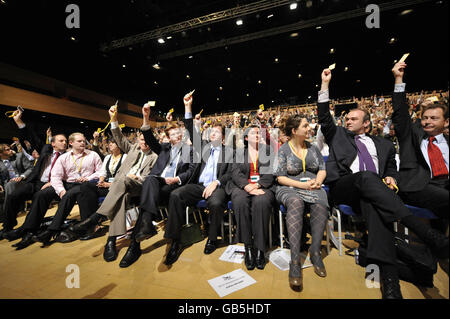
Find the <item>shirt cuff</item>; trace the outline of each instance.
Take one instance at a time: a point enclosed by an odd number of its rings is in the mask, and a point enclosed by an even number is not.
[[[181,180],[177,175],[176,177],[178,180],[178,185],[181,185],[182,184]]]
[[[185,119],[192,119],[193,115],[192,116],[192,112],[185,112]]]
[[[145,125],[141,126],[140,130],[142,131],[146,131],[150,129],[152,127],[150,125],[146,125],[144,126]]]
[[[406,83],[405,85],[405,83],[401,83],[399,84],[395,84],[394,91],[394,93],[398,93],[405,92]]]
[[[111,130],[114,129],[118,128],[119,126],[119,125],[118,121],[113,122],[109,123],[111,124]]]
[[[18,124],[18,128],[21,129],[27,126],[25,125],[27,124]]]
[[[220,180],[217,179],[216,181],[218,182],[218,186],[221,186]]]
[[[318,94],[318,103],[330,102],[329,101],[329,90],[324,90],[326,91],[319,91]]]

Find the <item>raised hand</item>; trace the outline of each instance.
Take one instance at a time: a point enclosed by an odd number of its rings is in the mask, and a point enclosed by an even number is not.
[[[396,84],[403,83],[403,78],[405,69],[407,65],[405,62],[399,62],[395,64],[392,70],[393,76],[394,74],[395,82]]]
[[[329,69],[324,69],[321,75],[322,83],[322,87],[325,83],[327,86],[328,88],[328,85],[331,80],[331,70]]]
[[[174,113],[170,112],[168,114],[167,112],[166,119],[168,122],[172,122],[173,120],[173,114]]]
[[[142,108],[142,113],[144,118],[149,119],[151,112],[151,108],[149,103],[146,103]]]
[[[117,122],[117,105],[112,105],[114,106],[111,106],[108,112],[111,120],[111,122]]]
[[[185,109],[189,109],[189,111],[191,111],[193,100],[193,94],[195,90],[193,90],[185,95],[183,99],[184,105],[185,105]]]

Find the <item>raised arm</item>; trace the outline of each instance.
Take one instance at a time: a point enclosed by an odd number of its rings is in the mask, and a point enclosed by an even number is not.
[[[132,146],[132,144],[125,137],[121,132],[117,118],[117,105],[112,105],[114,106],[111,106],[108,112],[110,117],[111,123],[111,130],[113,137],[116,142],[118,146],[124,153],[128,153]]]
[[[405,86],[403,79],[406,63],[402,62],[397,62],[392,70],[395,79],[395,83],[394,92],[392,98],[393,109],[392,120],[397,138],[400,140],[404,139],[408,134],[410,134],[412,122],[411,118],[409,114],[409,107],[408,102],[406,97]]]
[[[150,147],[152,151],[159,155],[162,149],[161,145],[155,137],[151,128],[150,123],[150,119],[149,121],[151,111],[149,103],[145,103],[142,109],[143,119],[143,124],[141,128],[141,130],[144,136],[145,141]]]
[[[38,136],[36,133],[36,131],[31,128],[23,122],[22,117],[22,111],[18,110],[17,110],[15,115],[13,118],[15,122],[19,129],[20,135],[20,141],[24,141],[27,140],[30,142],[32,149],[36,149],[36,150],[40,151],[45,144]]]
[[[327,69],[324,69],[321,76],[322,80],[321,89],[318,96],[318,115],[319,123],[321,126],[322,132],[325,137],[326,141],[329,145],[336,132],[336,125],[330,112],[329,105],[329,85],[331,78],[331,70]]]

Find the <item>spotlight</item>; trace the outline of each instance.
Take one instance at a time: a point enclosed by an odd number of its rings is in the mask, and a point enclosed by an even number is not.
[[[293,3],[291,3],[290,6],[290,10],[295,10],[297,7],[297,3],[295,2]]]
[[[242,19],[238,19],[237,21],[236,19],[236,25],[238,25],[238,26],[243,24],[243,20]]]
[[[165,40],[163,38],[159,38],[158,41],[158,43],[163,44],[165,43]]]

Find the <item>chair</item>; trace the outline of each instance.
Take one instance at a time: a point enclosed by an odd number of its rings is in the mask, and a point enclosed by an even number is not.
[[[197,223],[196,215],[195,217],[195,211],[198,211],[198,214],[201,221],[203,223],[200,210],[203,210],[207,208],[207,201],[205,200],[201,200],[194,206],[196,207],[188,206],[186,208],[186,215],[187,221],[188,223],[188,219],[189,209],[191,208],[193,212],[194,219]],[[232,203],[230,200],[227,204],[227,208],[225,211],[229,216],[229,221],[228,219],[229,227],[229,244],[232,244],[232,218],[231,214],[232,210]],[[221,225],[221,234],[223,241],[225,238],[224,225],[224,221],[222,218]]]
[[[422,208],[405,204],[405,205],[412,213],[414,215],[418,217],[431,220],[432,219],[438,219],[438,217],[434,215],[435,214],[431,211],[425,208]],[[404,233],[406,236],[405,242],[409,243],[409,239],[408,238],[409,232],[407,227],[404,227]],[[398,230],[396,229],[395,229],[396,231]]]
[[[288,213],[287,212],[286,208],[282,205],[280,205],[279,214],[279,222],[280,244],[280,248],[284,249],[283,240],[283,215],[285,215]],[[331,253],[330,252],[330,239],[331,227],[329,223],[327,223],[326,228],[326,234],[327,250],[327,254]]]

